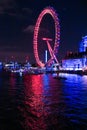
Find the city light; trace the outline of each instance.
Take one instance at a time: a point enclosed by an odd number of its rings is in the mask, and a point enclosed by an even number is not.
[[[37,64],[41,67],[44,67],[45,65],[45,63],[42,63],[40,59],[39,60],[38,47],[38,35],[41,22],[44,16],[44,15],[49,14],[51,15],[55,23],[55,43],[53,51],[55,55],[56,52],[58,52],[58,50],[60,39],[60,28],[59,21],[56,11],[51,7],[46,7],[40,14],[37,20],[34,31],[33,46],[34,44],[34,53]]]

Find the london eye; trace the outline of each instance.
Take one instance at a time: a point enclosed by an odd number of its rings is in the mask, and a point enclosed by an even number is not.
[[[56,55],[58,54],[58,50],[60,41],[60,28],[59,21],[56,11],[55,12],[54,8],[50,7],[45,7],[47,8],[44,8],[42,12],[40,14],[36,22],[35,28],[34,31],[33,46],[34,50],[34,54],[36,61],[37,64],[41,67],[43,67],[48,64],[53,62],[54,59],[58,64],[58,61]],[[46,35],[46,37],[42,36],[42,38],[40,39],[44,40],[45,43],[43,44],[46,45],[47,46],[50,56],[50,57],[47,62],[42,62],[41,57],[40,59],[39,48],[43,45],[41,44],[39,44],[38,37],[39,37],[39,33],[41,26],[42,21],[45,17],[46,20],[46,15],[49,14],[53,20],[54,22],[54,31],[55,29],[54,34],[55,32],[54,37],[54,43],[52,48],[52,45],[49,43],[53,40],[50,38],[48,38],[50,37]]]

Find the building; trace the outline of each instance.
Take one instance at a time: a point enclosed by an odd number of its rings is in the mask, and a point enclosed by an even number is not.
[[[12,62],[11,60],[11,62],[4,64],[4,69],[10,70],[15,69],[19,69],[20,68],[20,64],[16,63],[18,62]]]
[[[85,37],[82,37],[82,41],[80,43],[79,48],[79,52],[74,53],[72,52],[68,52],[62,61],[62,69],[65,70],[75,70],[73,71],[78,70],[84,70],[82,71],[87,70],[87,36],[83,36]]]
[[[2,70],[3,66],[2,62],[0,62],[0,72]]]

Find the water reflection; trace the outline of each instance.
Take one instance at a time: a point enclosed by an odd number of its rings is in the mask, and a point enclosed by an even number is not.
[[[85,108],[83,103],[86,103],[87,99],[85,98],[84,97],[85,91],[83,92],[85,85],[83,88],[83,85],[85,82],[86,77],[83,77],[75,75],[63,74],[59,74],[59,75],[67,78],[67,80],[59,80],[52,77],[54,76],[50,75],[44,75],[25,75],[24,80],[24,86],[25,84],[24,93],[24,103],[23,107],[19,106],[19,109],[22,113],[23,118],[24,118],[23,122],[21,121],[23,128],[30,129],[38,130],[39,129],[43,130],[55,129],[63,129],[67,128],[67,129],[72,127],[74,128],[77,129],[80,122],[82,126],[79,127],[82,127],[83,125],[83,117],[84,119],[84,125],[86,125],[85,123],[87,118],[87,114],[85,115],[84,116],[83,111],[86,112],[87,105],[85,105]],[[75,127],[73,127],[73,123],[74,123]],[[62,124],[61,126],[61,122],[63,122]]]
[[[0,81],[0,130],[5,130],[8,128],[11,130],[20,130],[18,129],[25,130],[62,130],[69,129],[76,130],[83,129],[85,130],[87,127],[86,123],[87,121],[87,76],[82,76],[71,74],[66,74],[60,73],[59,76],[64,77],[66,77],[66,79],[67,80],[63,79],[54,78],[55,74],[54,76],[50,74],[34,75],[27,75],[27,74],[23,76],[17,75],[12,75],[7,79],[3,79],[3,77]]]
[[[23,125],[24,128],[27,127],[25,128],[35,130],[42,129],[40,130],[45,129],[46,125],[45,127],[44,119],[44,115],[45,113],[43,109],[43,104],[42,100],[43,88],[42,75],[25,75],[24,79],[25,89],[25,111],[23,111],[24,120],[22,125]]]
[[[79,123],[80,125],[79,129],[80,127],[83,128],[81,127],[85,128],[86,127],[87,115],[86,108],[87,110],[87,97],[86,99],[87,91],[86,87],[87,85],[87,76],[83,76],[68,74],[62,74],[62,75],[67,77],[67,79],[65,83],[64,84],[63,90],[66,104],[67,106],[67,110],[65,112],[66,117],[68,117],[71,122],[72,122],[73,124],[74,122],[77,127]],[[86,114],[83,114],[83,110],[84,112]]]
[[[22,110],[22,115],[24,112],[25,123],[23,121],[23,127],[27,126],[28,128],[36,130],[43,129],[43,130],[53,128],[54,128],[55,125],[55,129],[56,128],[60,127],[62,125],[56,126],[60,123],[57,122],[61,122],[63,114],[64,114],[65,106],[64,100],[65,99],[61,98],[62,93],[61,82],[59,81],[55,81],[51,75],[27,75],[24,77],[25,91],[25,104],[26,106],[25,111]],[[64,122],[63,124],[63,128],[65,126]],[[32,125],[33,123],[33,127]]]

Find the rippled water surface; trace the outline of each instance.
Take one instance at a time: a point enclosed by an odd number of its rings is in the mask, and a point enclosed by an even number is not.
[[[87,76],[83,76],[68,74],[60,74],[58,75],[65,78],[58,78],[60,79],[55,78],[55,75],[49,74],[33,75],[29,75],[19,76],[15,74],[16,75],[12,75],[9,77],[0,77],[0,130],[87,130]]]

